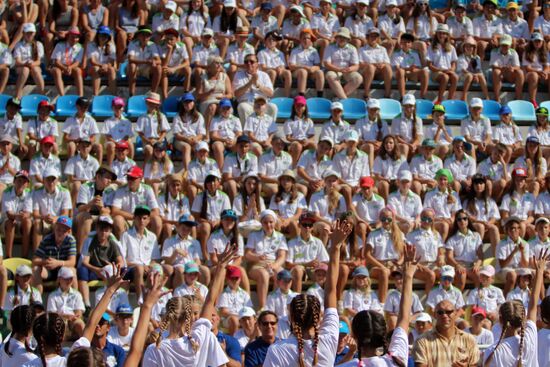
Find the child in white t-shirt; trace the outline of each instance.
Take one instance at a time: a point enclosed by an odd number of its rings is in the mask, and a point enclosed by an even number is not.
[[[123,348],[127,352],[129,351],[132,337],[135,329],[131,326],[133,322],[133,311],[132,307],[128,304],[120,304],[116,309],[116,314],[114,324],[110,329],[108,334],[107,339],[110,343],[117,345]]]

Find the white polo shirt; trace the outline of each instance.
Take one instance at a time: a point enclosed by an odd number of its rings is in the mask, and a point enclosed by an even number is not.
[[[286,38],[291,37],[289,38],[299,39],[301,32],[305,29],[311,29],[310,22],[304,17],[302,17],[298,25],[293,23],[292,19],[288,18],[284,20],[282,30],[282,35]]]
[[[203,115],[197,112],[197,118],[194,122],[191,117],[187,115],[182,118],[179,113],[173,118],[173,134],[179,134],[183,135],[187,137],[192,136],[206,135],[205,121]]]
[[[424,133],[423,128],[422,120],[417,115],[415,121],[413,121],[413,118],[408,118],[403,115],[399,117],[392,120],[390,130],[391,134],[399,136],[409,143],[413,141],[412,129],[414,124],[416,131],[417,138],[421,141]]]
[[[360,177],[370,176],[369,161],[368,154],[358,149],[356,151],[353,158],[350,158],[346,148],[335,155],[333,162],[333,169],[340,174],[340,179],[353,187],[358,186]]]
[[[145,228],[143,236],[139,236],[134,226],[130,228],[121,235],[121,244],[123,257],[124,257],[128,264],[149,266],[153,260],[160,260],[161,258],[160,248],[158,244],[156,235],[152,232],[146,229]]]
[[[490,63],[491,67],[497,66],[498,67],[520,67],[519,55],[515,50],[510,48],[506,54],[504,54],[498,49],[492,49],[490,57]]]
[[[400,254],[396,250],[392,241],[390,232],[382,228],[379,228],[371,232],[370,232],[367,238],[367,245],[373,249],[372,253],[375,258],[380,261],[397,260],[400,258]]]
[[[258,16],[253,17],[251,21],[251,27],[258,30],[259,34],[264,37],[271,31],[279,29],[278,23],[278,19],[274,16],[270,15],[266,22],[261,15],[256,15]],[[254,10],[254,2],[251,2],[252,9],[250,10]]]
[[[141,183],[138,189],[134,192],[130,191],[127,185],[120,187],[115,191],[112,206],[120,209],[129,213],[133,213],[136,206],[141,205],[147,205],[151,210],[159,208],[153,189],[148,184]]]
[[[410,17],[406,24],[406,31],[413,31],[417,38],[423,41],[430,40],[435,33],[437,28],[438,22],[436,18],[432,16],[431,20],[424,14],[419,16],[416,20],[416,27],[415,24],[415,19],[412,17]]]
[[[456,63],[458,59],[455,48],[452,45],[450,51],[443,50],[443,46],[439,45],[435,50],[430,46],[428,46],[427,60],[432,63],[435,67],[444,69],[445,70],[451,70],[452,66],[452,63]]]
[[[272,261],[276,260],[277,256],[277,252],[280,250],[288,251],[287,243],[285,237],[282,233],[275,231],[273,233],[270,237],[266,236],[263,230],[252,232],[249,235],[246,245],[246,249],[252,249],[256,255],[266,255],[267,260]]]
[[[505,260],[513,251],[521,243],[524,247],[523,253],[528,262],[530,259],[530,248],[528,243],[520,237],[516,243],[509,237],[506,238],[500,241],[497,246],[496,253],[496,258],[499,260]],[[520,268],[521,256],[521,252],[517,251],[510,262],[505,266],[511,268]],[[500,263],[498,267],[500,269]]]
[[[226,308],[229,310],[230,314],[237,316],[243,307],[253,307],[249,294],[240,287],[236,290],[233,290],[227,286],[220,295],[216,307],[217,309]]]
[[[240,192],[233,200],[233,209],[237,215],[239,217],[243,215],[247,216],[247,220],[255,220],[255,215],[252,211],[256,209],[256,207],[252,208],[250,205],[250,201],[253,196],[248,196],[248,208],[247,213],[244,212],[243,197]],[[260,209],[258,213],[260,213],[266,209],[264,200],[260,197],[259,204]]]
[[[192,48],[192,63],[203,67],[207,66],[207,61],[210,56],[219,56],[220,54],[218,48],[213,41],[209,47],[205,47],[202,43]]]
[[[269,293],[267,297],[265,309],[275,312],[279,318],[282,317],[288,316],[288,308],[287,303],[299,294],[290,290],[286,294],[282,292],[280,288],[277,289]]]
[[[236,43],[232,43],[228,46],[225,61],[228,62],[240,65],[244,64],[244,60],[247,55],[251,54],[255,54],[254,47],[245,42],[242,48]]]
[[[411,173],[418,176],[423,179],[435,179],[435,175],[438,170],[443,168],[443,163],[441,159],[434,154],[429,161],[422,155],[418,155],[414,156],[412,160],[410,165]]]
[[[242,129],[240,121],[236,116],[232,115],[231,114],[229,118],[225,118],[220,115],[213,118],[210,127],[210,133],[217,132],[221,138],[229,138],[232,140],[236,139],[237,133],[241,133]]]
[[[104,64],[110,64],[116,60],[116,50],[114,44],[108,44],[103,48],[101,50],[95,42],[89,42],[86,56],[88,60],[92,60],[93,57],[97,63]]]
[[[277,132],[277,126],[276,122],[272,116],[266,114],[259,116],[254,112],[246,118],[244,126],[244,132],[252,132],[257,140],[262,141],[267,141],[269,138],[269,136]]]
[[[230,235],[226,235],[223,230],[220,228],[211,234],[207,241],[207,249],[208,253],[214,253],[221,254],[226,248],[233,238],[233,232],[230,233]],[[244,254],[244,243],[243,238],[240,234],[237,241],[238,245],[237,255],[242,257]]]
[[[170,159],[165,162],[153,162],[155,163],[149,162],[145,163],[144,172],[144,179],[164,179],[168,175],[174,173],[174,166]]]
[[[466,303],[469,306],[476,306],[481,307],[487,311],[492,313],[497,312],[500,305],[505,302],[502,290],[496,286],[490,285],[491,286],[476,288],[469,291]]]
[[[535,202],[535,214],[540,215],[546,215],[546,216],[550,215],[550,192],[546,191],[539,194]]]
[[[29,121],[27,128],[28,133],[33,134],[37,137],[38,141],[47,136],[51,136],[58,137],[58,124],[56,120],[49,116],[46,121],[42,121],[37,117]]]
[[[22,132],[23,125],[22,116],[17,112],[12,119],[7,119],[7,114],[0,118],[0,135],[9,135],[13,138],[17,140],[18,138],[17,131],[19,128]]]
[[[188,198],[184,195],[180,193],[174,198],[168,191],[158,196],[158,200],[160,215],[168,220],[173,221],[177,221],[181,216],[185,214],[190,215],[190,206]]]
[[[77,197],[76,204],[88,204],[94,197],[96,188],[95,187],[95,181],[88,181],[80,186]],[[111,204],[114,196],[115,191],[114,186],[109,186],[104,189],[102,195],[103,202],[106,206]]]
[[[47,301],[47,306],[46,308],[47,312],[52,312],[64,315],[74,315],[75,311],[85,311],[85,306],[83,301],[82,296],[79,291],[71,287],[70,287],[68,291],[64,293],[59,287],[49,295]]]
[[[432,122],[431,124],[427,125],[424,126],[424,139],[432,139],[436,142],[437,146],[446,146],[450,145],[451,142],[446,139],[444,134],[443,131],[441,132],[437,138],[436,139],[436,134],[439,128],[436,124]],[[450,137],[452,137],[453,136],[451,128],[447,126],[445,126],[445,130]]]
[[[258,172],[258,160],[256,156],[251,152],[247,152],[244,157],[239,157],[237,153],[231,153],[225,157],[223,171],[224,174],[228,174],[233,178],[244,176],[250,172]]]
[[[388,195],[388,206],[392,207],[401,217],[405,218],[410,221],[414,219],[419,216],[423,208],[420,196],[416,194],[410,190],[404,195],[398,190]]]
[[[482,115],[478,121],[474,121],[471,116],[461,121],[460,132],[463,136],[468,137],[473,140],[477,142],[482,142],[488,137],[492,136],[492,130],[490,120],[486,117]]]
[[[419,68],[423,67],[422,66],[419,55],[416,51],[412,49],[407,53],[402,50],[396,51],[392,54],[391,63],[392,67],[409,68],[414,65]]]
[[[291,50],[289,61],[289,65],[300,66],[308,66],[306,67],[316,66],[320,65],[321,62],[319,54],[316,49],[312,46],[305,50],[301,45]]]
[[[503,30],[501,21],[497,16],[492,16],[489,20],[483,14],[473,19],[472,23],[473,25],[473,32],[475,37],[487,38],[491,38],[495,35],[503,35]]]
[[[182,297],[188,295],[194,295],[196,294],[195,289],[199,289],[198,290],[202,298],[205,299],[209,291],[208,287],[197,281],[192,285],[190,286],[185,283],[181,284],[181,285],[174,289],[173,294],[174,297]]]
[[[311,179],[317,180],[321,180],[323,175],[324,171],[331,167],[332,163],[329,158],[326,154],[318,163],[316,156],[316,151],[312,149],[303,152],[296,167],[302,167]]]
[[[510,216],[516,216],[525,221],[534,210],[536,200],[534,195],[530,192],[526,192],[520,196],[516,191],[511,195],[506,193],[503,198],[501,203],[500,210],[508,212]]]
[[[170,130],[170,126],[166,117],[163,113],[159,112],[154,114],[147,113],[139,117],[136,124],[135,131],[138,133],[143,133],[146,138],[158,138],[161,132],[166,132]]]
[[[291,240],[288,244],[288,252],[287,261],[296,264],[304,264],[316,260],[319,262],[328,262],[329,258],[327,250],[321,240],[313,236],[307,241],[299,235],[297,237]]]
[[[289,153],[285,151],[281,151],[279,156],[275,155],[272,149],[271,149],[261,155],[259,159],[258,168],[258,172],[259,174],[273,179],[277,179],[284,171],[288,169],[292,169],[292,158]]]
[[[32,200],[33,210],[38,210],[40,215],[44,216],[49,214],[53,216],[59,216],[62,210],[72,210],[72,205],[69,191],[60,185],[58,183],[53,193],[47,193],[45,187],[43,186],[33,191],[32,196]]]
[[[386,159],[382,159],[380,156],[376,156],[375,160],[374,160],[372,173],[377,174],[391,180],[396,180],[400,171],[403,170],[408,170],[409,168],[407,161],[404,156],[396,160],[390,158]]]
[[[74,156],[70,158],[67,162],[64,173],[65,175],[69,175],[73,177],[73,179],[91,181],[95,176],[96,172],[100,166],[98,161],[93,156],[89,154],[85,160],[79,153]]]
[[[148,41],[146,47],[141,47],[139,42],[137,39],[130,42],[127,53],[128,59],[131,57],[137,61],[147,61],[160,56],[158,52],[158,48],[156,44],[152,41]]]
[[[474,35],[473,22],[468,16],[464,16],[461,22],[454,16],[452,16],[447,19],[447,24],[449,28],[450,34],[452,38],[457,38],[466,36],[470,36]]]
[[[373,47],[368,44],[364,46],[359,50],[359,62],[362,64],[390,64],[390,59],[387,52],[386,48],[380,45]]]
[[[381,137],[382,139],[389,134],[389,130],[387,122],[384,120],[380,119],[380,123],[377,121],[371,121],[367,115],[366,117],[361,119],[356,122],[354,128],[359,133],[360,139],[367,142],[372,141],[378,141],[378,134],[381,130],[382,134]]]
[[[452,303],[455,309],[459,309],[465,306],[465,304],[463,296],[459,289],[451,285],[448,290],[444,289],[441,285],[436,288],[434,288],[429,292],[428,297],[426,301],[426,305],[430,307],[431,309],[435,309],[435,306],[445,299]]]
[[[207,173],[211,171],[215,171],[221,174],[217,164],[215,160],[211,158],[206,158],[206,160],[202,163],[197,159],[190,162],[188,169],[188,179],[196,182],[202,186],[206,177]]]
[[[162,258],[167,258],[171,257],[176,249],[183,250],[187,252],[187,256],[177,255],[175,260],[171,265],[178,265],[183,266],[187,263],[202,259],[201,246],[199,242],[190,235],[186,238],[182,238],[177,232],[175,235],[165,240],[163,245],[161,254]]]
[[[335,15],[329,12],[326,18],[320,13],[314,14],[311,20],[311,29],[316,30],[322,35],[326,37],[332,38],[334,33],[337,32],[340,27],[338,17]]]
[[[17,214],[21,213],[25,211],[31,212],[32,208],[32,191],[28,188],[24,189],[21,195],[17,197],[16,191],[14,186],[10,185],[4,191],[2,195],[1,206],[4,217],[9,211],[13,214]]]
[[[367,33],[370,28],[374,27],[374,24],[372,20],[368,15],[364,15],[364,16],[358,19],[357,15],[347,17],[345,21],[344,26],[349,29],[352,36],[360,38],[366,38]]]
[[[42,302],[42,296],[38,289],[30,286],[25,290],[18,286],[17,289],[17,304],[18,305],[14,306],[15,296],[15,288],[10,288],[7,292],[4,303],[3,309],[7,311],[11,311],[15,307],[23,305],[29,305],[34,302]]]
[[[508,293],[506,297],[506,301],[518,300],[522,302],[526,310],[528,309],[531,292],[529,288],[523,289],[519,288],[519,286],[516,286],[513,290]]]
[[[281,200],[277,203],[276,195],[272,195],[270,203],[269,208],[277,213],[280,217],[285,219],[293,217],[296,213],[298,209],[307,209],[307,203],[304,195],[299,191],[295,200],[290,203],[291,195],[290,193],[283,193]]]
[[[300,140],[305,140],[315,135],[315,130],[313,121],[309,118],[301,118],[295,117],[294,120],[286,120],[283,126],[283,129],[285,136],[290,136],[295,139]]]
[[[117,142],[126,139],[130,139],[134,136],[132,124],[129,120],[123,117],[119,119],[115,117],[111,117],[105,121],[102,129],[101,134],[108,135],[112,138]]]
[[[474,263],[478,258],[477,253],[477,249],[484,244],[483,243],[479,234],[468,229],[466,235],[459,231],[447,240],[445,247],[448,250],[452,250],[455,260],[469,264]]]
[[[468,155],[464,154],[462,161],[457,160],[454,154],[445,159],[444,163],[444,167],[450,170],[455,180],[462,181],[467,179],[473,176],[476,172],[476,163],[474,159]]]
[[[280,67],[286,68],[286,63],[285,56],[282,51],[276,48],[270,49],[265,48],[259,52],[257,56],[258,58],[258,63],[268,69],[274,69]]]
[[[333,44],[329,45],[325,51],[323,61],[325,63],[330,63],[336,67],[343,68],[348,67],[359,64],[359,57],[357,49],[352,45],[348,43],[342,47],[337,44]]]
[[[493,218],[498,220],[501,218],[500,213],[497,206],[495,201],[491,198],[489,198],[485,201],[477,198],[475,198],[475,207],[477,212],[476,219],[482,221],[488,221]],[[463,208],[467,208],[467,203],[466,201],[462,203]]]
[[[329,203],[328,196],[323,189],[322,191],[315,192],[311,197],[309,206],[309,210],[315,213],[321,217],[331,222],[337,219],[341,213],[346,212],[346,205],[344,197],[342,195],[338,194],[339,197],[338,204],[333,213],[329,213]]]
[[[443,192],[438,189],[440,188],[436,188],[425,193],[423,208],[430,208],[434,210],[436,218],[443,218],[450,219],[454,213],[462,208],[460,200],[458,195],[454,190],[451,194],[454,198],[454,203],[449,203],[448,198],[448,191]]]
[[[358,193],[353,196],[352,200],[352,204],[355,208],[360,219],[364,220],[371,225],[375,224],[378,220],[380,211],[385,207],[385,201],[379,194],[373,193],[372,197],[369,201],[362,193]]]
[[[518,142],[522,142],[523,140],[522,135],[517,125],[513,124],[508,125],[501,122],[500,124],[493,128],[493,140],[495,140],[506,145],[512,145]]]
[[[82,119],[76,117],[69,117],[65,122],[63,126],[62,132],[67,134],[71,139],[79,139],[85,137],[91,137],[99,134],[99,130],[96,122],[94,118],[93,118],[87,111]]]
[[[107,339],[110,343],[117,345],[123,348],[125,352],[128,352],[130,348],[132,338],[135,330],[133,327],[129,327],[128,335],[124,336],[120,335],[116,326],[115,327],[111,327],[108,334]],[[116,308],[115,310],[112,312],[116,312]]]
[[[226,193],[220,190],[217,190],[214,196],[207,194],[207,220],[212,221],[218,221],[220,218],[221,212],[226,209],[231,209],[229,198]],[[204,192],[200,192],[195,199],[191,210],[194,213],[200,213],[201,211],[202,203]]]
[[[13,55],[16,60],[18,59],[22,62],[25,63],[34,61],[33,54],[33,49],[32,44],[25,41],[26,40],[20,40],[16,45],[13,52]],[[42,60],[44,56],[44,46],[40,41],[34,40],[36,45],[38,60]]]
[[[386,14],[382,15],[384,16],[379,17],[378,22],[378,27],[380,31],[384,31],[387,34],[392,38],[397,38],[401,34],[406,32],[405,24],[403,18],[399,16],[399,21],[396,25],[392,19]]]
[[[346,120],[341,120],[337,123],[331,119],[323,124],[323,127],[319,137],[319,142],[326,138],[330,138],[336,145],[345,141],[345,137],[347,132],[352,129],[351,125]]]
[[[72,47],[66,42],[59,42],[55,47],[52,53],[51,59],[58,61],[62,64],[66,66],[73,64],[75,62],[82,62],[84,55],[83,48],[80,43],[75,43]]]
[[[186,46],[183,42],[176,42],[171,57],[168,62],[167,67],[174,67],[178,66],[182,64],[189,59],[189,57]],[[158,45],[158,51],[162,59],[166,58],[168,54],[168,49],[165,43],[162,45]]]
[[[518,16],[517,20],[513,22],[510,18],[506,18],[501,21],[504,34],[510,35],[515,39],[523,39],[530,40],[530,34],[529,27],[527,21],[522,18]]]
[[[260,89],[253,84],[239,99],[238,97],[238,102],[246,102],[253,103],[257,96],[267,97],[259,90]],[[233,90],[235,91],[239,89],[248,83],[251,79],[252,75],[244,71],[238,71],[235,76],[233,82]],[[274,90],[273,85],[270,78],[267,73],[259,70],[257,72],[258,77],[257,84],[272,91]]]
[[[120,161],[116,159],[116,156],[112,163],[111,167],[114,172],[117,176],[117,181],[121,182],[125,184],[127,181],[126,174],[131,167],[136,166],[136,162],[127,156],[124,161]]]
[[[210,24],[210,21],[208,13],[203,13],[200,11],[193,10],[189,16],[186,12],[182,12],[179,23],[179,29],[187,31],[194,37],[200,37],[205,27]]]
[[[55,155],[51,154],[46,159],[40,152],[35,154],[31,160],[29,173],[31,176],[40,175],[40,177],[44,171],[48,168],[53,167],[57,172],[60,177],[61,173],[61,163],[59,157]]]
[[[516,168],[523,168],[527,170],[527,165],[525,160],[525,156],[519,156],[515,161],[513,167],[512,165],[512,170]],[[540,171],[543,177],[544,175],[545,177],[547,170],[547,163],[546,158],[545,160],[543,156],[539,164],[540,166]],[[534,165],[533,164],[533,169],[535,169]]]
[[[345,309],[350,309],[358,312],[366,310],[370,310],[375,311],[381,313],[383,312],[382,306],[375,292],[371,291],[367,292],[357,289],[350,289],[344,291],[344,295],[343,305]]]
[[[542,34],[546,35],[550,34],[550,20],[545,20],[544,15],[540,15],[535,19],[534,24],[534,29],[539,29]]]
[[[400,304],[402,293],[397,289],[390,289],[383,307],[385,312],[395,315],[399,313]],[[411,314],[415,314],[424,311],[424,307],[423,307],[417,294],[413,291],[412,297]]]
[[[432,264],[436,262],[438,255],[439,249],[444,247],[441,236],[438,232],[419,228],[407,234],[406,241],[412,244],[416,247],[417,252],[417,256],[420,257],[420,262],[427,262]]]
[[[4,157],[4,156],[0,154],[0,167],[1,167],[7,162],[5,161],[9,161],[9,166],[17,172],[21,169],[21,163],[18,157],[13,154],[10,152],[8,157]],[[14,180],[14,176],[6,169],[5,172],[1,173],[0,176],[0,182],[7,185],[12,184]]]

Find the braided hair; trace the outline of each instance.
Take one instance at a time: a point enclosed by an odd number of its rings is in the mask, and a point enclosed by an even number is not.
[[[159,347],[162,340],[161,333],[169,327],[173,329],[178,329],[178,333],[184,336],[186,336],[195,354],[199,350],[199,345],[191,336],[191,327],[193,314],[192,313],[192,303],[189,298],[179,297],[172,297],[167,303],[165,309],[165,313],[162,318],[159,328],[159,332],[155,332],[156,337],[154,337],[157,348]]]
[[[318,355],[317,351],[319,340],[319,335],[321,307],[318,298],[312,295],[299,294],[291,300],[290,309],[291,330],[297,339],[298,347],[298,363],[299,367],[305,367],[306,365],[304,359],[304,340],[303,333],[309,333],[310,328],[314,328],[313,349],[313,360],[312,365],[313,367],[317,366],[318,360]]]
[[[512,328],[516,331],[519,327],[519,333],[520,339],[519,344],[519,348],[516,367],[522,367],[522,356],[524,347],[525,317],[526,312],[523,303],[519,300],[511,300],[513,301],[508,301],[502,304],[499,309],[499,319],[502,325],[502,331],[498,341],[494,348],[485,361],[485,365],[489,364],[493,358],[494,354],[501,343],[508,329]]]
[[[357,344],[359,362],[362,366],[361,356],[362,352],[368,349],[371,350],[381,348],[383,349],[383,354],[388,354],[391,358],[394,364],[400,367],[405,367],[405,363],[399,359],[390,355],[388,349],[389,341],[386,322],[383,315],[373,310],[364,310],[356,314],[352,322],[352,333],[356,340]]]
[[[11,338],[15,335],[22,337],[27,337],[31,332],[34,315],[31,307],[27,305],[22,305],[24,306],[19,306],[13,309],[10,316],[10,321],[12,333],[7,341],[4,345],[4,351],[8,357],[12,357],[13,353],[9,349]],[[25,338],[25,348],[28,353],[32,351]]]
[[[38,352],[43,366],[47,366],[46,359],[46,348],[53,348],[58,355],[62,355],[62,344],[65,332],[65,323],[62,317],[56,313],[49,312],[41,315],[35,319],[33,327],[33,333],[38,345]]]
[[[67,358],[67,367],[106,367],[106,364],[104,360],[103,352],[95,347],[89,348],[80,347],[71,351]]]

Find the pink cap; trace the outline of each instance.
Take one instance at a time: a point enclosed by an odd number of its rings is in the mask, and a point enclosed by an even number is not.
[[[299,95],[294,98],[294,104],[297,105],[306,105],[306,98],[303,96]]]
[[[112,101],[112,106],[118,106],[123,107],[125,106],[125,102],[123,98],[119,97],[115,97]]]

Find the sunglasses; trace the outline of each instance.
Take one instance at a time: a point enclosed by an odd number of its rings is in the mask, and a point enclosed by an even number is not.
[[[380,219],[381,222],[391,223],[394,220],[390,217],[383,217],[381,218]]]
[[[422,222],[431,223],[433,222],[433,218],[429,217],[421,217],[421,220]]]
[[[262,325],[265,326],[273,326],[277,325],[277,322],[273,322],[275,321],[271,322],[262,322]]]
[[[257,62],[257,60],[247,60],[243,63],[248,64],[256,64]]]
[[[468,221],[468,217],[457,217],[457,221]]]
[[[300,225],[305,228],[312,228],[313,226],[313,224],[311,223],[301,223]]]
[[[440,316],[446,315],[450,316],[451,315],[456,311],[452,310],[439,310],[435,312],[437,313],[436,314]]]
[[[440,278],[442,279],[440,280],[444,281],[448,281],[452,282],[453,280],[453,278],[448,276],[444,276]]]

